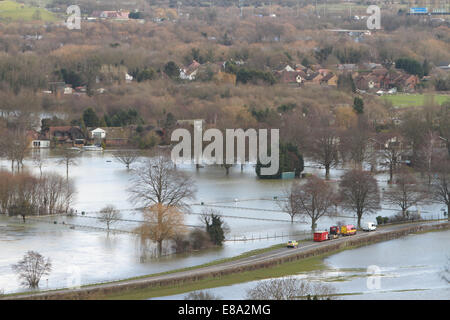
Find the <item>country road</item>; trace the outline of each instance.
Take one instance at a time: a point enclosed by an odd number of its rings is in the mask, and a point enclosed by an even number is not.
[[[281,248],[232,261],[225,262],[215,265],[207,266],[196,269],[155,276],[150,276],[136,279],[100,284],[95,284],[75,289],[65,289],[7,296],[1,297],[4,299],[63,299],[69,297],[86,297],[97,292],[118,292],[122,290],[127,290],[131,288],[141,288],[167,284],[178,282],[182,282],[188,279],[192,281],[199,279],[205,278],[213,274],[230,273],[234,270],[245,270],[245,267],[251,267],[263,262],[277,261],[292,258],[302,253],[306,253],[314,250],[329,247],[335,247],[336,244],[344,244],[348,241],[354,242],[354,240],[374,237],[379,235],[388,234],[398,231],[405,231],[405,234],[421,231],[423,227],[431,227],[440,225],[444,228],[449,228],[449,223],[445,221],[434,221],[432,222],[420,222],[397,225],[387,226],[380,228],[376,231],[368,232],[359,231],[357,235],[321,242],[314,242],[310,241],[300,243],[299,248]]]

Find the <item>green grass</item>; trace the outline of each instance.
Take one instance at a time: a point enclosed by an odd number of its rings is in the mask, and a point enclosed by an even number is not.
[[[450,95],[437,94],[437,95],[410,94],[409,94],[400,94],[394,95],[383,96],[382,99],[386,100],[391,102],[393,106],[404,107],[418,106],[422,106],[431,102],[437,103],[437,104],[441,105],[445,102],[450,100]]]
[[[33,7],[28,5],[9,0],[0,1],[0,20],[13,21],[43,21],[52,22],[57,20],[57,17],[52,13],[42,8]],[[41,19],[37,19],[36,12],[39,12],[40,18]]]
[[[98,299],[141,300],[156,297],[166,296],[184,293],[192,291],[201,290],[218,287],[258,280],[276,277],[280,277],[318,270],[325,270],[326,268],[323,262],[324,258],[337,252],[321,255],[292,262],[284,263],[271,268],[266,268],[245,272],[227,275],[222,277],[208,278],[193,282],[179,285],[173,285],[161,287],[159,286],[125,292],[118,294],[112,294],[105,296],[93,296],[93,298]]]

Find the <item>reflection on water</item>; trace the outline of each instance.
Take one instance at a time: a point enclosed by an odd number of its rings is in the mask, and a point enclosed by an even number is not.
[[[246,242],[227,242],[223,248],[199,253],[153,259],[155,247],[150,243],[141,243],[140,239],[132,233],[108,234],[91,227],[105,227],[95,218],[99,210],[109,203],[122,210],[122,221],[113,226],[119,230],[131,231],[138,226],[142,217],[139,211],[129,210],[134,207],[128,200],[127,189],[131,172],[113,159],[111,152],[83,152],[75,165],[69,168],[69,174],[76,186],[77,191],[74,207],[79,215],[74,217],[54,217],[44,218],[41,222],[29,220],[24,226],[19,219],[0,217],[0,287],[9,292],[19,290],[18,282],[11,269],[11,264],[16,263],[27,250],[35,250],[52,259],[54,264],[54,269],[48,281],[48,288],[64,287],[70,275],[67,270],[68,266],[78,266],[81,270],[81,284],[103,281],[113,280],[192,266],[213,260],[237,255],[243,252],[286,241],[288,237],[282,238],[270,238],[274,236],[298,234],[310,228],[309,222],[297,222],[291,225],[288,214],[280,212],[274,197],[281,195],[284,189],[289,187],[292,181],[260,180],[256,177],[253,166],[246,166],[242,172],[238,166],[231,169],[229,177],[225,175],[225,169],[218,167],[209,167],[198,170],[192,167],[178,167],[178,169],[193,175],[198,189],[197,196],[193,203],[191,214],[185,216],[185,224],[193,226],[200,225],[199,215],[204,208],[215,208],[228,217],[224,219],[231,231],[227,238],[263,239]],[[65,167],[57,164],[58,154],[49,150],[38,150],[46,160],[43,168],[44,172],[55,171],[65,176]],[[440,214],[440,207],[436,206],[423,207],[422,215]],[[318,228],[325,228],[336,222],[336,218],[324,218],[319,221]],[[28,159],[24,162],[25,169],[38,174],[39,169],[33,166],[32,160]],[[0,160],[0,169],[9,171],[10,163],[5,160]],[[342,174],[343,170],[332,170],[330,179],[335,179]],[[347,218],[337,218],[345,222],[355,223],[355,217],[347,214]],[[323,176],[324,170],[307,168],[305,172],[312,172]],[[385,217],[396,213],[391,210],[382,210],[379,214]],[[379,174],[380,185],[386,188],[385,176]],[[73,230],[61,222],[77,225]],[[81,211],[86,211],[85,216],[80,216]],[[41,286],[47,287],[46,280]]]
[[[324,282],[335,287],[339,299],[431,299],[450,300],[450,283],[444,279],[446,274],[445,267],[450,258],[450,231],[443,231],[417,235],[412,235],[402,238],[342,252],[331,256],[324,261],[328,268],[326,271],[302,273],[294,276],[301,279]],[[230,286],[208,289],[208,291],[225,299],[245,299],[247,290],[254,287],[257,282],[250,282]],[[184,299],[185,294],[159,298],[160,299]],[[367,272],[368,268],[376,266],[380,273]]]

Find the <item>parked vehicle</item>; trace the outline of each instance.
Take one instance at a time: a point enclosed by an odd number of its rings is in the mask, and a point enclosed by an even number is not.
[[[314,232],[314,241],[316,242],[320,242],[325,241],[330,239],[328,231],[318,231]]]
[[[368,222],[364,224],[362,228],[365,231],[369,231],[367,232],[374,231],[376,230],[376,224],[373,222]]]
[[[340,234],[340,230],[339,226],[331,226],[330,229],[329,235],[330,239],[334,239],[338,238]]]
[[[355,235],[357,231],[355,226],[353,225],[345,225],[341,227],[341,233],[344,237],[345,236]]]
[[[289,240],[287,243],[287,247],[290,248],[298,248],[298,242],[294,240]]]

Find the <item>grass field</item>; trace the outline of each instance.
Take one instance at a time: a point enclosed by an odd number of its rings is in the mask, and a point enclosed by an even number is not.
[[[438,104],[442,105],[445,101],[450,101],[450,95],[437,94],[437,95],[410,94],[409,94],[401,94],[395,95],[384,96],[381,98],[391,102],[393,106],[403,107],[420,106],[427,104],[431,101]]]
[[[292,262],[284,263],[275,267],[259,269],[251,271],[228,275],[218,278],[209,278],[190,283],[160,287],[154,287],[138,290],[133,290],[118,294],[113,294],[105,296],[93,296],[94,299],[130,300],[139,300],[190,292],[190,291],[203,290],[211,288],[264,279],[298,274],[303,272],[307,272],[326,269],[322,259],[337,252],[334,252]]]
[[[44,9],[35,7],[8,0],[0,1],[0,21],[6,20],[17,21],[43,21],[50,22],[58,20],[56,16],[52,13]]]

